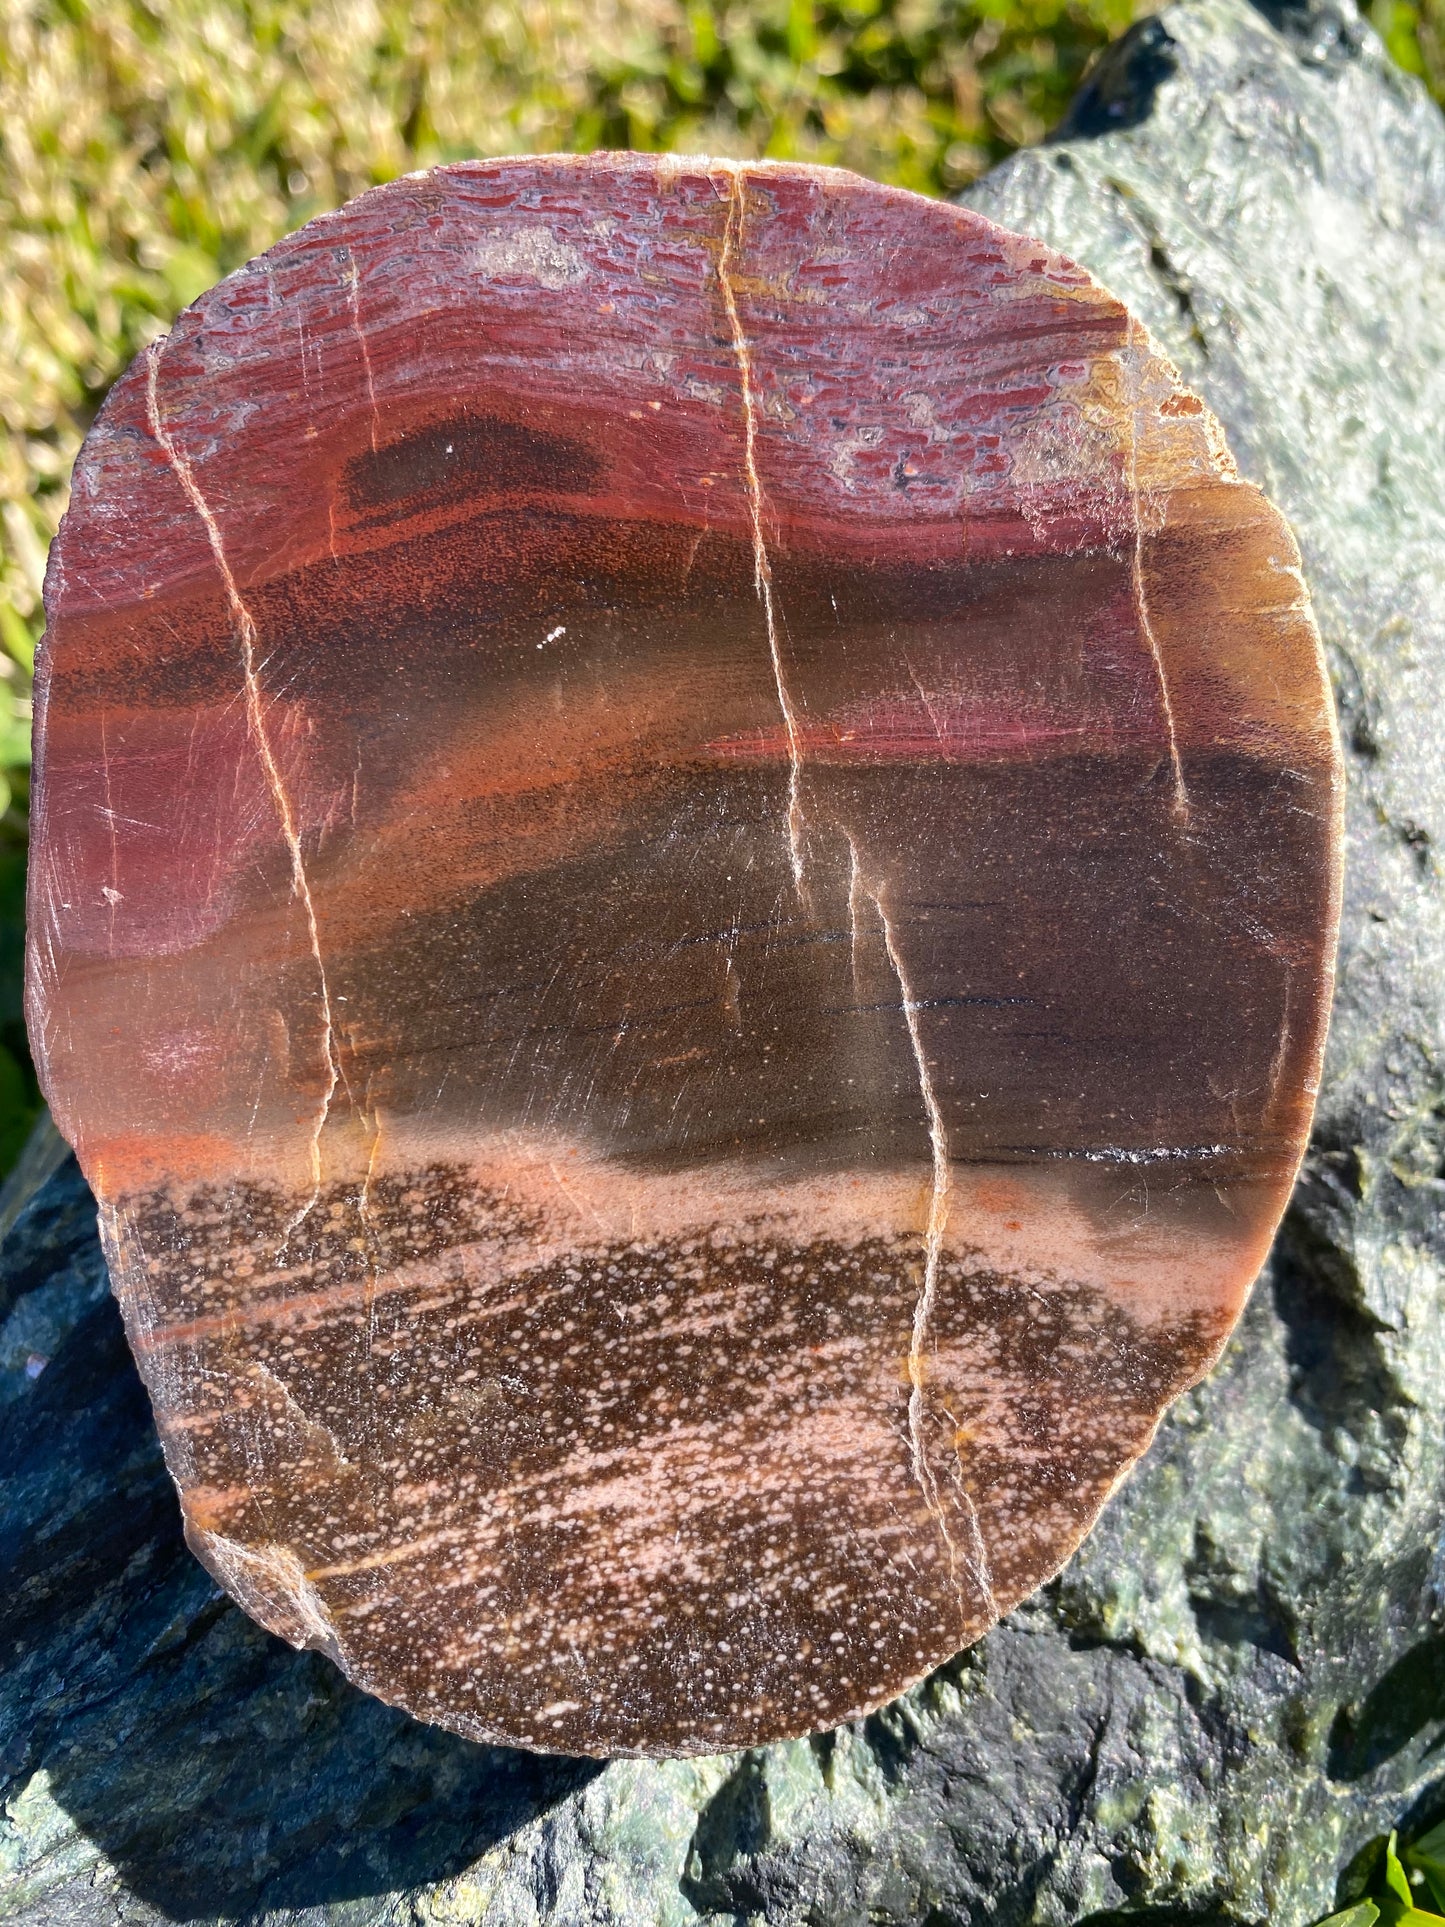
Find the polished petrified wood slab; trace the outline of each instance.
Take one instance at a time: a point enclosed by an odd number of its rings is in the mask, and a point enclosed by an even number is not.
[[[1123,308],[1069,262],[972,214],[820,170],[618,158],[470,164],[400,181],[303,230],[205,296],[118,384],[87,443],[51,569],[37,755],[29,1013],[48,1096],[98,1193],[109,1259],[199,1557],[260,1621],[326,1651],[368,1689],[465,1733],[572,1751],[700,1752],[819,1728],[879,1703],[979,1634],[1065,1560],[1178,1391],[1214,1359],[1266,1249],[1305,1139],[1327,1008],[1338,880],[1339,767],[1318,644],[1289,530],[1229,461],[1218,427]]]

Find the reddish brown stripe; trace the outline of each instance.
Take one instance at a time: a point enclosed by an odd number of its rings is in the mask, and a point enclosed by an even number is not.
[[[1328,999],[1338,887],[1339,773],[1331,709],[1293,540],[1140,327],[1076,266],[969,213],[816,169],[565,157],[463,166],[393,184],[310,226],[206,296],[115,389],[85,446],[54,566],[39,690],[28,1008],[47,1093],[99,1193],[112,1270],[201,1558],[264,1624],[327,1651],[369,1689],[469,1734],[576,1751],[700,1752],[805,1732],[873,1707],[977,1634],[1064,1561],[1174,1395],[1215,1357],[1270,1238],[1307,1131]]]

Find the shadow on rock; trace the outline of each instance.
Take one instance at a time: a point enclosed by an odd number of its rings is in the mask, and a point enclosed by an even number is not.
[[[0,1263],[22,1293],[37,1279],[89,1271],[98,1289],[35,1383],[0,1406],[0,1774],[14,1783],[44,1768],[52,1797],[118,1870],[130,1891],[179,1921],[326,1905],[443,1880],[595,1775],[598,1765],[482,1747],[427,1727],[359,1693],[320,1655],[294,1652],[244,1618],[188,1554],[147,1404],[104,1283],[89,1197],[72,1163],[46,1189],[27,1218],[47,1242],[44,1267],[32,1261],[20,1223]]]
[[[1080,1917],[1075,1927],[1246,1927],[1246,1923],[1236,1915],[1216,1912],[1186,1913],[1173,1908],[1147,1908],[1098,1912]]]
[[[1432,1634],[1409,1649],[1388,1669],[1356,1709],[1342,1709],[1331,1731],[1328,1770],[1331,1778],[1347,1782],[1362,1779],[1403,1750],[1425,1730],[1445,1719],[1445,1634]],[[1439,1735],[1426,1748],[1427,1755],[1437,1752],[1442,1742]]]
[[[1176,72],[1178,63],[1173,39],[1157,17],[1138,22],[1098,56],[1063,122],[1051,137],[1053,141],[1095,137],[1139,126],[1150,117],[1157,89]]]

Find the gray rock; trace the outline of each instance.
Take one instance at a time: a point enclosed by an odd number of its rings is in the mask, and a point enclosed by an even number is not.
[[[1225,1362],[1168,1420],[1151,1455],[1066,1574],[977,1647],[885,1713],[815,1741],[704,1762],[588,1765],[485,1750],[421,1726],[358,1695],[317,1655],[292,1653],[240,1616],[183,1550],[172,1495],[104,1281],[88,1193],[69,1164],[23,1210],[0,1257],[0,1777],[0,1916],[41,1924],[193,1920],[334,1923],[927,1923],[1143,1920],[1304,1923],[1330,1907],[1339,1867],[1377,1830],[1445,1806],[1445,1440],[1436,1389],[1445,1387],[1445,904],[1439,853],[1445,810],[1445,124],[1352,14],[1330,7],[1187,0],[1129,34],[1093,75],[1061,140],[1015,159],[974,190],[973,204],[1083,260],[1143,316],[1227,425],[1241,464],[1293,517],[1335,671],[1350,762],[1349,881],[1338,999],[1317,1135],[1286,1227]]]

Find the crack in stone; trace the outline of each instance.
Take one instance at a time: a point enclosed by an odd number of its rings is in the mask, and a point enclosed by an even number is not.
[[[855,995],[859,988],[859,970],[858,953],[860,933],[860,918],[861,903],[864,892],[856,844],[852,838],[847,837],[850,854],[850,869],[848,903],[850,930],[850,959],[852,979]]]
[[[928,1128],[932,1157],[932,1183],[924,1249],[925,1257],[922,1286],[915,1305],[908,1360],[909,1383],[908,1424],[910,1451],[915,1478],[944,1544],[960,1615],[960,1639],[965,1642],[969,1635],[963,1595],[959,1585],[960,1563],[965,1563],[995,1618],[1000,1616],[977,1511],[962,1474],[955,1438],[956,1485],[969,1523],[972,1547],[965,1561],[953,1536],[934,1473],[928,1462],[925,1429],[925,1348],[935,1307],[952,1187],[947,1131],[925,1053],[918,1018],[919,1004],[912,991],[881,890],[863,885],[877,913],[887,955],[898,984],[904,1018],[915,1061]]]
[[[319,929],[294,816],[268,733],[255,657],[256,627],[229,565],[217,522],[184,455],[179,451],[162,421],[158,396],[158,375],[163,342],[156,341],[147,352],[147,424],[204,529],[223,584],[241,650],[247,722],[260,759],[290,859],[293,897],[301,901],[319,984],[326,1083],[310,1145],[312,1194],[286,1228],[283,1244],[318,1201],[322,1179],[321,1139],[341,1076],[335,1040],[329,985],[320,944]]]
[[[772,585],[772,576],[763,529],[763,491],[756,462],[756,416],[752,382],[752,359],[731,279],[732,262],[742,243],[745,193],[745,170],[738,165],[728,168],[731,190],[716,273],[727,316],[738,373],[744,421],[744,471],[751,527],[755,590],[763,610],[776,689],[788,743],[790,768],[787,819],[788,848],[795,885],[801,893],[803,882],[803,819],[800,790],[802,752],[801,735],[784,672]]]
[[[1143,527],[1138,476],[1138,414],[1140,406],[1135,366],[1135,391],[1129,417],[1128,476],[1133,527],[1131,582],[1135,614],[1154,667],[1167,737],[1173,780],[1172,814],[1185,824],[1190,820],[1190,806],[1178,744],[1172,699],[1162,653],[1152,624],[1144,578],[1143,557]],[[1139,344],[1131,339],[1131,347]]]
[[[993,1589],[990,1563],[976,1506],[965,1474],[960,1446],[963,1428],[951,1408],[944,1407],[945,1414],[953,1428],[953,1462],[952,1483],[968,1521],[971,1548],[967,1563],[971,1574],[983,1597],[992,1619],[996,1622],[1002,1618],[1004,1610]],[[963,1611],[963,1603],[960,1595],[960,1642],[965,1645],[980,1635],[968,1628]]]
[[[1203,360],[1210,360],[1210,350],[1202,319],[1193,299],[1193,288],[1186,274],[1177,267],[1168,250],[1160,222],[1143,200],[1137,188],[1116,175],[1103,175],[1103,184],[1115,199],[1122,219],[1147,250],[1149,272],[1173,301],[1180,317],[1187,327],[1189,337]]]

